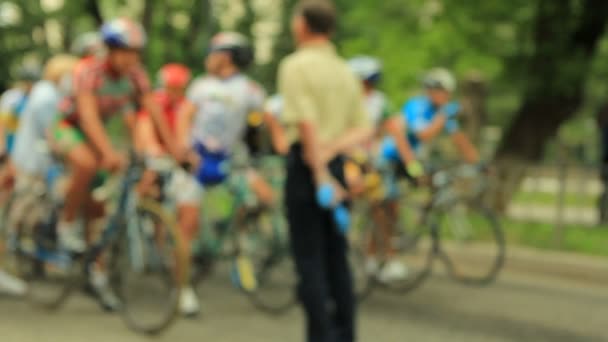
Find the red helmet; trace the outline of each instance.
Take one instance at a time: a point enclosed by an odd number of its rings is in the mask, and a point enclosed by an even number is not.
[[[161,87],[185,88],[190,81],[191,77],[191,73],[188,67],[184,65],[176,63],[172,63],[164,66],[159,70],[158,76],[159,82]]]

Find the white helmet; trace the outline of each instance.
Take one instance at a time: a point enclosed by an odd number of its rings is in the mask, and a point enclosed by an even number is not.
[[[449,92],[454,92],[456,89],[456,80],[451,72],[446,69],[442,68],[434,68],[429,71],[425,77],[423,83],[426,88],[440,88],[445,90]]]
[[[382,63],[378,59],[368,56],[358,56],[353,58],[348,61],[349,65],[353,71],[362,81],[366,81],[372,83],[377,83],[380,79],[382,75]]]

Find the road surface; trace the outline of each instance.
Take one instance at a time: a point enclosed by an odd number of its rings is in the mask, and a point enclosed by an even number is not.
[[[396,296],[384,293],[377,293],[361,306],[359,342],[446,341],[481,342],[504,341],[565,342],[608,341],[608,287],[553,279],[544,279],[510,273],[504,275],[496,285],[482,289],[463,287],[441,277],[431,278],[424,287],[407,296]],[[203,315],[195,320],[181,320],[162,336],[152,339],[136,335],[126,329],[119,317],[100,312],[95,304],[78,294],[60,312],[49,314],[36,310],[26,303],[0,296],[0,342],[104,342],[173,341],[178,342],[199,341],[228,342],[238,341],[255,342],[283,342],[302,341],[302,315],[297,309],[279,318],[268,317],[256,312],[244,297],[230,287],[225,277],[217,276],[200,287],[204,309]]]

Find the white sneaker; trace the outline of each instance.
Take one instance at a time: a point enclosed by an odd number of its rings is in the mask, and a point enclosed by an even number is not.
[[[59,246],[64,250],[71,252],[78,253],[82,253],[86,251],[87,245],[84,239],[80,225],[76,222],[59,222],[57,227],[57,231]]]
[[[196,294],[192,287],[186,287],[181,290],[179,301],[180,312],[187,317],[194,317],[200,315],[200,305]]]
[[[11,295],[18,296],[22,296],[26,294],[27,290],[27,284],[22,280],[10,274],[0,270],[0,292],[5,292]]]
[[[106,273],[93,266],[90,271],[90,275],[89,279],[91,287],[95,293],[100,304],[104,309],[104,310],[113,312],[118,311],[121,307],[121,302],[112,289],[109,285],[108,277]]]
[[[387,283],[405,280],[408,276],[409,272],[407,266],[403,263],[397,260],[389,260],[384,266],[380,272],[379,276],[379,280],[382,282]]]
[[[375,257],[370,257],[366,259],[365,266],[365,271],[368,276],[376,276],[378,273],[380,266],[379,262],[378,261]]]

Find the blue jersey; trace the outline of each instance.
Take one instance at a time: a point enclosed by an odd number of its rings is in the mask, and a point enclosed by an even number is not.
[[[429,98],[425,96],[418,96],[407,101],[402,108],[401,114],[403,118],[406,128],[407,139],[415,152],[419,152],[423,143],[417,135],[429,127],[438,113],[439,108],[433,105]],[[456,118],[459,108],[457,103],[453,102],[444,107],[444,111],[448,118],[444,130],[449,134],[456,132],[459,128]],[[384,157],[393,160],[399,160],[400,158],[396,145],[392,138],[386,138],[382,147],[382,153]]]
[[[12,149],[21,114],[23,111],[27,102],[28,97],[22,90],[15,88],[4,93],[0,99],[0,121],[5,134],[6,141],[5,142],[7,151],[10,152]]]

